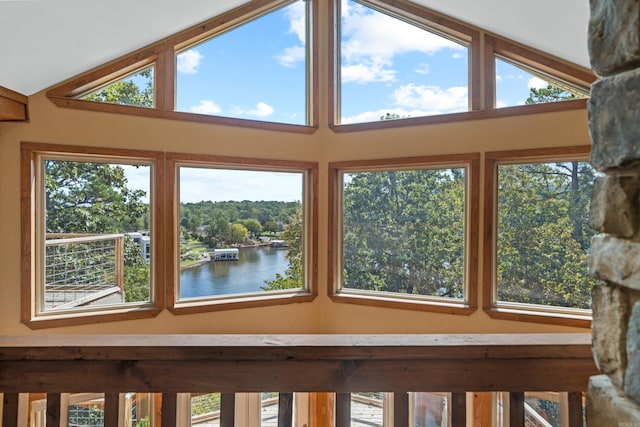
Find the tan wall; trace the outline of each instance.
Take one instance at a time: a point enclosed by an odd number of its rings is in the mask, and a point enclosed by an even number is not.
[[[336,134],[324,125],[312,135],[305,135],[135,117],[57,108],[41,93],[29,98],[30,123],[0,122],[0,263],[0,334],[73,333],[448,333],[577,331],[570,328],[530,323],[492,320],[480,310],[470,316],[457,316],[333,303],[327,296],[327,164],[331,161],[367,158],[395,157],[590,144],[585,110],[401,128],[390,130]],[[21,141],[154,150],[316,161],[320,162],[319,296],[311,303],[176,316],[166,311],[151,319],[34,331],[20,323],[20,234],[19,145]]]

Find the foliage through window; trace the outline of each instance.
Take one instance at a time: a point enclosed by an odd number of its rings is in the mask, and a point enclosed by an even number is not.
[[[231,29],[199,44],[177,52],[176,107],[178,111],[289,124],[306,125],[308,121],[306,104],[308,63],[307,58],[308,32],[307,1],[297,0],[281,8]]]
[[[344,124],[435,115],[469,110],[469,47],[461,42],[434,32],[425,28],[382,12],[359,2],[344,0],[341,4],[340,45],[340,123]]]
[[[468,230],[469,226],[468,207],[472,159],[465,163],[431,164],[426,163],[406,164],[389,161],[388,165],[354,166],[346,162],[331,165],[337,175],[336,189],[340,192],[339,201],[340,226],[338,266],[340,276],[335,290],[337,296],[350,296],[395,298],[406,302],[431,301],[449,302],[463,307],[469,300],[469,259]]]
[[[566,83],[562,83],[557,79],[551,79],[540,73],[535,73],[523,67],[519,67],[512,62],[495,57],[496,81],[496,108],[520,105],[528,105],[579,99],[588,97],[588,91]]]
[[[23,254],[28,271],[23,277],[24,291],[28,293],[24,300],[32,307],[23,306],[23,320],[53,320],[55,316],[75,313],[106,314],[111,310],[153,308],[155,297],[153,289],[156,245],[153,232],[154,202],[152,191],[157,157],[152,152],[148,157],[128,156],[116,150],[88,149],[40,144],[23,144],[24,160],[23,169],[33,171],[35,180],[22,180],[23,190],[33,196],[24,200],[24,209],[33,213],[22,219],[30,240],[36,245]]]
[[[154,106],[154,67],[150,67],[112,83],[105,87],[82,96],[81,99],[85,100],[123,105],[135,106],[151,108]]]
[[[500,306],[514,304],[530,304],[547,307],[589,310],[591,306],[591,289],[595,282],[587,273],[588,251],[590,240],[594,233],[587,225],[589,203],[596,172],[587,162],[576,160],[549,162],[544,161],[519,163],[512,159],[499,162],[497,166],[497,239],[495,272],[496,304]]]

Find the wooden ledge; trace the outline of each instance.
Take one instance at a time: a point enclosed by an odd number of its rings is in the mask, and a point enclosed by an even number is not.
[[[80,357],[84,360],[288,360],[356,360],[467,359],[490,359],[551,358],[556,359],[591,358],[591,335],[587,333],[568,333],[564,334],[497,334],[355,335],[332,334],[328,335],[127,335],[52,335],[0,336],[0,360],[76,360]]]
[[[28,117],[27,114],[28,98],[24,95],[1,86],[0,87],[0,121],[26,121]]]

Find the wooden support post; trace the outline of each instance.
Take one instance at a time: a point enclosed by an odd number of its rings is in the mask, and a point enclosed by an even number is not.
[[[524,392],[509,392],[510,399],[509,404],[509,413],[510,427],[524,427]]]
[[[61,393],[47,393],[46,426],[49,427],[63,427],[61,420],[61,415],[62,411],[61,404]]]
[[[177,393],[173,392],[169,393],[165,392],[162,395],[161,420],[161,426],[164,427],[176,426],[177,420]]]
[[[335,412],[335,427],[349,427],[351,424],[351,393],[336,393]]]
[[[279,393],[278,414],[278,427],[292,427],[293,423],[293,401],[294,397],[293,393]]]
[[[462,392],[463,393],[451,393],[451,403],[452,412],[451,427],[466,427],[466,393]]]
[[[220,427],[234,427],[235,419],[235,393],[221,393],[220,410]]]
[[[118,427],[119,417],[119,412],[120,398],[119,393],[105,393],[104,420],[104,427]]]
[[[2,425],[4,427],[17,427],[18,423],[18,411],[19,393],[4,393],[3,396]]]
[[[334,405],[335,397],[334,393],[321,392],[315,392],[310,394],[310,403],[309,401],[311,419],[310,422],[310,427],[330,427],[334,426]]]
[[[409,396],[407,392],[396,392],[393,399],[394,411],[394,421],[393,423],[394,427],[409,427]]]

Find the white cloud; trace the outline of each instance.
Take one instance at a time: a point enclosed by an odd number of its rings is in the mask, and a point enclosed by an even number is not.
[[[425,63],[421,64],[420,63],[418,67],[415,71],[416,73],[424,75],[428,74],[430,72],[430,68],[429,64]]]
[[[503,80],[502,76],[497,74],[496,75],[496,81],[498,82]]]
[[[201,100],[199,105],[190,107],[189,111],[196,113],[213,115],[218,114],[222,111],[221,107],[216,104],[210,100]]]
[[[177,55],[177,71],[186,74],[194,74],[198,72],[198,68],[204,56],[194,49],[190,49]]]
[[[245,110],[238,108],[234,109],[236,114],[252,116],[259,117],[266,117],[272,115],[275,111],[273,107],[263,102],[258,102],[255,109],[251,110]]]
[[[354,65],[346,65],[341,67],[341,81],[344,83],[353,82],[362,83],[360,84],[375,82],[386,82],[395,81],[396,71],[388,69],[384,70],[380,66],[374,65],[356,64]]]
[[[341,124],[347,124],[371,122],[377,122],[382,120],[387,114],[399,116],[401,118],[407,118],[429,116],[441,114],[443,113],[439,111],[430,111],[415,109],[393,108],[385,108],[372,111],[363,112],[353,116],[345,117],[341,117]]]
[[[369,9],[359,5],[350,5],[343,0],[343,12],[346,18],[343,22],[343,35],[341,51],[345,65],[363,64],[371,70],[376,72],[388,74],[393,71],[389,68],[393,65],[393,56],[411,52],[420,52],[431,56],[443,49],[464,49],[460,45],[400,20],[381,13],[372,13]],[[386,81],[381,78],[375,78],[369,81]]]
[[[533,77],[528,80],[528,86],[530,89],[533,88],[537,89],[546,88],[548,84],[549,83],[537,77]]]
[[[293,33],[296,34],[301,43],[305,44],[306,36],[306,12],[305,10],[306,6],[304,1],[294,3],[286,9],[286,17],[289,21],[290,28],[289,29],[289,33]]]
[[[294,46],[283,49],[285,50],[282,53],[276,56],[276,58],[279,64],[285,67],[294,67],[296,63],[304,61],[306,56],[306,49],[302,46]]]
[[[392,94],[395,104],[404,107],[415,108],[423,110],[432,110],[444,112],[449,112],[466,111],[468,108],[468,87],[452,87],[445,89],[435,86],[428,86],[412,84],[408,84],[399,87]]]

